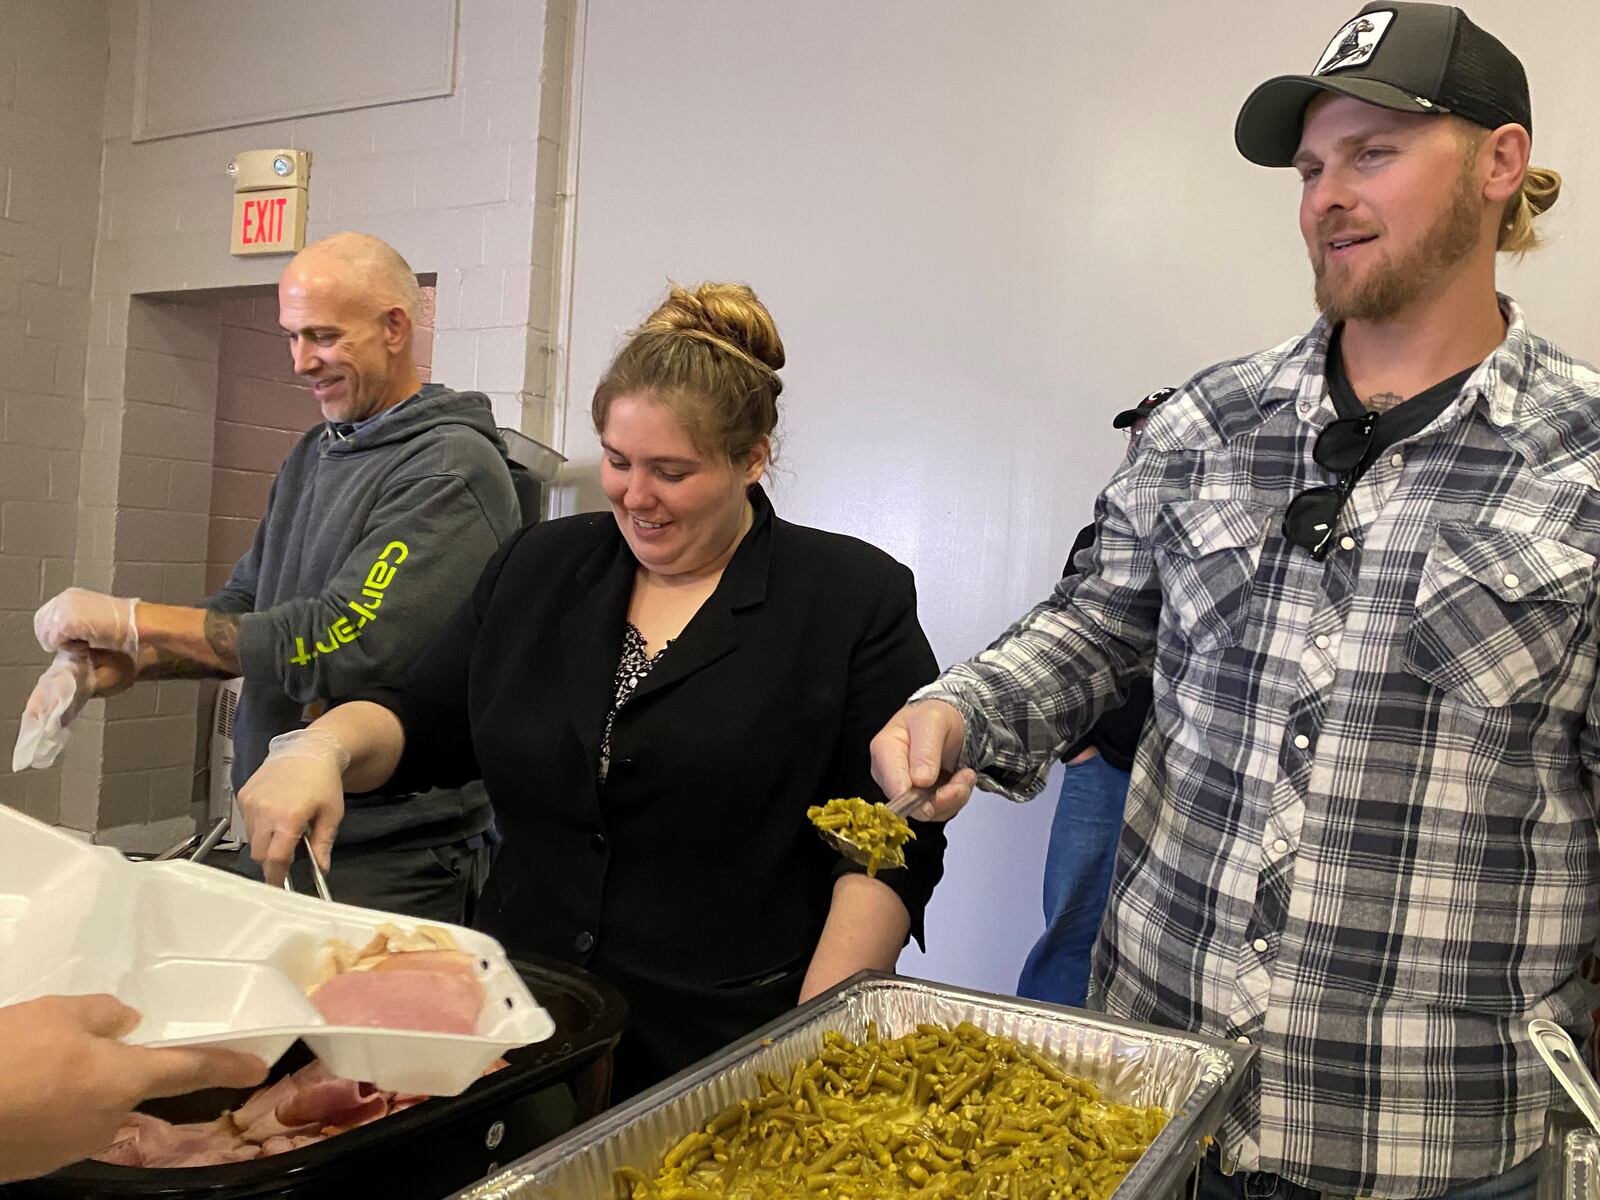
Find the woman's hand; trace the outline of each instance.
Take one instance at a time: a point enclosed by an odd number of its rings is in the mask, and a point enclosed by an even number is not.
[[[262,866],[267,884],[281,887],[303,836],[309,836],[312,852],[325,872],[331,868],[331,849],[344,813],[344,772],[351,758],[338,736],[313,726],[272,738],[266,759],[239,791],[238,801],[247,826],[252,858]]]

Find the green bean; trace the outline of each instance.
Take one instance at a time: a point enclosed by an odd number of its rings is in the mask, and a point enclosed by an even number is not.
[[[712,1135],[721,1135],[741,1123],[741,1119],[747,1117],[749,1112],[749,1101],[743,1101],[738,1104],[731,1106],[710,1121],[705,1127],[705,1132]]]
[[[668,1149],[654,1175],[627,1168],[613,1175],[614,1200],[767,1200],[811,1194],[836,1200],[1105,1200],[1166,1122],[1166,1112],[1103,1102],[1093,1084],[1073,1078],[1041,1053],[964,1022],[953,1029],[928,1024],[903,1037],[888,1039],[873,1025],[859,1046],[833,1030],[824,1035],[821,1054],[793,1065],[786,1075],[759,1074],[756,1095],[726,1107]]]
[[[869,802],[859,797],[832,799],[821,805],[807,808],[807,819],[819,829],[836,835],[856,847],[868,856],[867,871],[869,877],[875,876],[880,866],[899,868],[905,866],[904,845],[917,837],[904,818],[890,811],[886,805]]]
[[[808,1175],[817,1175],[827,1172],[847,1154],[853,1149],[851,1142],[847,1139],[842,1139],[809,1166],[807,1170]]]
[[[712,1141],[712,1135],[697,1131],[686,1136],[666,1153],[662,1166],[670,1168],[676,1165],[693,1152],[703,1146],[709,1146]]]
[[[992,1073],[992,1065],[974,1071],[959,1079],[949,1087],[941,1097],[941,1102],[946,1109],[952,1109],[963,1097]]]
[[[871,1090],[881,1066],[881,1060],[874,1057],[868,1065],[858,1081],[851,1090],[852,1094],[859,1096],[867,1094]]]
[[[811,1112],[820,1115],[823,1111],[821,1099],[815,1084],[808,1076],[802,1079],[802,1091]]]

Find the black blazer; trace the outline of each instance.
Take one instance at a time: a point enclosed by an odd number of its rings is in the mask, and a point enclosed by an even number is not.
[[[476,923],[508,945],[584,964],[616,983],[630,1002],[632,1021],[617,1060],[619,1097],[661,1078],[791,1008],[824,923],[836,875],[849,868],[823,844],[804,816],[807,806],[838,796],[882,797],[870,778],[868,742],[911,693],[936,675],[936,662],[916,617],[913,575],[887,555],[860,540],[780,521],[759,488],[751,489],[756,518],[711,596],[616,716],[607,781],[597,784],[599,754],[637,565],[611,514],[587,514],[524,528],[496,552],[469,600],[412,668],[402,689],[365,695],[397,711],[407,735],[399,782],[407,787],[485,780],[505,840],[485,891]],[[917,823],[907,869],[879,875],[903,899],[920,942],[924,907],[942,871],[943,826]]]

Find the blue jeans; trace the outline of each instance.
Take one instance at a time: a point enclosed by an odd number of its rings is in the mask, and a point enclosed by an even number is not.
[[[1018,996],[1080,1007],[1086,999],[1091,957],[1109,895],[1117,843],[1121,833],[1130,774],[1110,765],[1099,754],[1065,766],[1045,862],[1043,886],[1045,931],[1028,956],[1017,985]]]
[[[1217,1153],[1213,1149],[1202,1161],[1196,1200],[1336,1200],[1335,1194],[1319,1192],[1266,1173],[1240,1171],[1231,1176],[1223,1175],[1217,1164]],[[1440,1200],[1535,1200],[1539,1190],[1539,1168],[1542,1151],[1537,1152],[1503,1174],[1463,1185],[1444,1193]]]

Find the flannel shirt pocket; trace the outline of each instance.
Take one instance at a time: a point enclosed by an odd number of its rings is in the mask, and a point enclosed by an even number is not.
[[[1271,516],[1267,508],[1238,500],[1184,500],[1165,505],[1158,516],[1154,539],[1165,607],[1182,639],[1197,653],[1233,647],[1241,640],[1249,615],[1251,592]]]
[[[1556,672],[1590,595],[1596,557],[1555,540],[1517,531],[1477,525],[1451,524],[1441,526],[1421,572],[1412,625],[1407,639],[1405,665],[1411,673],[1462,700],[1482,707],[1501,707],[1534,697],[1546,676]]]

